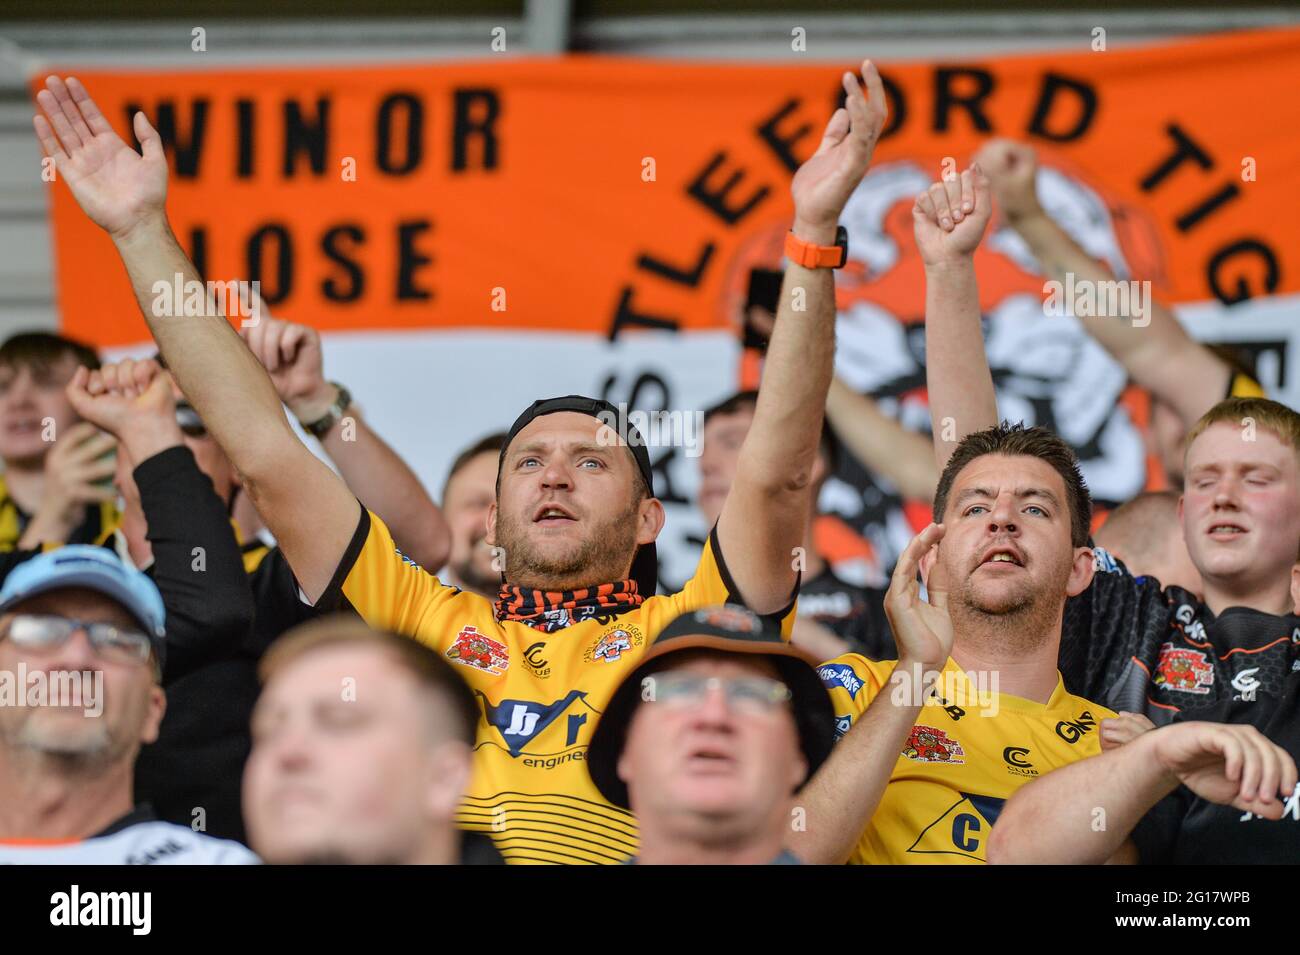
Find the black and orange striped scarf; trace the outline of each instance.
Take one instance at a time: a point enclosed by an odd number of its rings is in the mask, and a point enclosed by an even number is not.
[[[596,617],[610,617],[638,608],[644,600],[634,580],[624,580],[570,591],[546,592],[507,584],[502,586],[494,606],[497,621],[513,620],[545,632],[555,632],[575,623]]]

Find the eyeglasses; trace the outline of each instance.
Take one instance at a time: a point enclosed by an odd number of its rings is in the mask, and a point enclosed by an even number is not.
[[[8,637],[15,645],[25,649],[43,651],[55,649],[64,645],[76,631],[83,629],[97,655],[107,661],[126,664],[144,663],[149,660],[153,645],[148,635],[139,631],[122,628],[110,623],[79,620],[51,615],[17,614],[12,618],[6,631],[0,637]]]
[[[706,676],[690,672],[668,671],[646,676],[642,682],[643,700],[683,709],[695,707],[703,703],[708,692],[716,688],[722,688],[729,707],[737,712],[765,715],[792,698],[791,690],[781,681],[760,676],[724,678]]]
[[[206,428],[196,410],[187,401],[178,401],[176,405],[176,421],[182,432],[188,436],[198,438],[205,437],[208,433]]]

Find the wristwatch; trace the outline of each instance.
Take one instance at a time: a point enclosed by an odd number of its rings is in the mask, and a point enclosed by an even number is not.
[[[336,388],[336,399],[323,416],[311,422],[301,422],[304,429],[318,439],[323,438],[344,415],[345,411],[352,404],[352,396],[346,387],[336,381],[328,382]]]
[[[838,225],[834,245],[830,246],[822,246],[811,243],[797,237],[792,231],[787,233],[784,246],[784,254],[792,262],[806,268],[842,268],[847,261],[848,247],[848,237],[846,228]]]

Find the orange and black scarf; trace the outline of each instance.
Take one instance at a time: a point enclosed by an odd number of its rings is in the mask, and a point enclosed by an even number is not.
[[[502,586],[494,606],[497,621],[513,620],[545,632],[555,632],[572,624],[599,617],[611,617],[638,608],[644,600],[634,580],[626,579],[621,581],[568,591],[546,592],[506,584]]]

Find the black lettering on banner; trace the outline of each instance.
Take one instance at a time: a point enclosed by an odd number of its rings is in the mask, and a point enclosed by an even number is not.
[[[1194,209],[1180,216],[1175,223],[1180,232],[1187,232],[1216,209],[1239,194],[1239,190],[1235,184],[1228,184],[1217,193],[1210,197]]]
[[[1170,156],[1140,181],[1139,188],[1146,193],[1152,191],[1166,178],[1185,161],[1190,160],[1194,162],[1203,170],[1210,170],[1215,166],[1212,158],[1206,153],[1176,124],[1171,123],[1166,126],[1166,131],[1175,142],[1175,150]]]
[[[804,122],[785,136],[776,129],[781,121],[799,108],[801,100],[792,97],[756,129],[758,137],[770,147],[778,159],[792,175],[798,168],[801,162],[794,154],[790,147],[807,137],[813,130],[812,124]]]
[[[399,246],[399,255],[397,281],[397,300],[402,301],[428,301],[434,296],[431,288],[416,286],[416,270],[432,263],[433,258],[416,250],[415,245],[416,238],[432,230],[432,223],[428,220],[404,221],[398,224]]]
[[[1239,272],[1235,276],[1235,285],[1230,289],[1225,286],[1225,277],[1220,273],[1229,260],[1244,256],[1262,259],[1264,269],[1263,294],[1271,294],[1277,289],[1280,278],[1280,271],[1274,251],[1261,240],[1254,238],[1243,238],[1222,247],[1211,258],[1207,264],[1207,280],[1215,296],[1227,306],[1250,299],[1260,292],[1252,290],[1245,276]]]
[[[463,172],[470,168],[469,153],[470,142],[477,142],[480,159],[477,168],[487,171],[495,170],[498,165],[498,138],[495,124],[500,115],[500,97],[496,90],[488,88],[459,88],[453,91],[454,114],[452,151],[453,155],[452,171]]]
[[[175,102],[168,100],[161,101],[150,121],[158,133],[164,149],[172,158],[176,176],[180,178],[194,178],[198,176],[207,116],[210,102],[207,97],[198,97],[191,102],[190,135],[187,141],[182,142],[178,134]],[[134,129],[133,120],[135,113],[143,110],[133,102],[126,105],[128,128]],[[137,152],[141,148],[137,142]]]
[[[1070,142],[1083,136],[1094,118],[1099,99],[1094,88],[1083,81],[1048,71],[1044,76],[1040,94],[1028,127],[1029,133],[1054,142]],[[1058,129],[1049,129],[1047,121],[1061,93],[1072,93],[1078,105],[1078,114],[1073,125]]]
[[[696,200],[728,226],[733,226],[747,215],[769,195],[770,189],[765,185],[759,187],[739,206],[728,206],[726,202],[728,195],[745,176],[744,169],[735,169],[722,185],[714,191],[709,191],[708,180],[727,160],[727,153],[720,151],[715,153],[707,165],[687,187],[687,195]]]
[[[972,68],[938,68],[935,72],[933,127],[936,132],[950,132],[949,117],[954,108],[960,108],[967,113],[975,130],[982,133],[992,132],[992,127],[982,108],[982,101],[991,93],[994,86],[994,77],[989,71]],[[958,92],[955,85],[962,80],[966,80],[973,84],[973,90]]]
[[[238,178],[247,179],[253,177],[254,134],[255,105],[252,100],[241,98],[235,101],[236,113],[236,173]]]
[[[330,228],[322,238],[321,247],[323,254],[331,261],[338,265],[346,277],[346,285],[335,276],[326,277],[321,286],[322,294],[330,301],[345,303],[355,301],[361,297],[365,288],[365,274],[360,265],[348,256],[349,249],[342,247],[345,240],[355,245],[365,242],[365,230],[358,224],[344,224]]]
[[[270,223],[257,229],[250,237],[246,245],[246,264],[245,273],[251,281],[259,281],[261,298],[269,305],[274,306],[287,298],[292,292],[294,275],[292,238],[286,225],[278,223]],[[269,237],[275,241],[275,278],[273,283],[267,281],[264,267],[264,244]]]
[[[709,262],[715,249],[714,244],[710,242],[705,244],[694,265],[689,272],[675,267],[646,253],[639,254],[637,261],[637,267],[673,282],[692,288],[698,287]]]
[[[405,175],[417,168],[422,160],[424,106],[419,97],[412,93],[395,93],[388,96],[381,102],[377,114],[376,137],[376,164],[380,170],[390,175]],[[401,162],[394,159],[393,127],[399,120],[405,132],[405,142],[401,152]]]
[[[902,90],[887,74],[881,71],[880,76],[887,106],[887,116],[878,141],[881,141],[894,134],[903,126],[907,116],[907,103]],[[842,85],[837,82],[833,96],[833,109],[844,108],[846,101],[846,93]]]
[[[642,327],[658,330],[676,332],[679,328],[679,322],[674,319],[635,311],[632,306],[632,301],[635,294],[635,286],[625,285],[621,290],[619,303],[610,329],[609,340],[613,343],[626,327]]]
[[[313,173],[318,176],[325,173],[330,100],[322,97],[316,100],[315,120],[310,120],[304,116],[301,105],[295,100],[286,100],[283,104],[284,134],[284,146],[282,171],[285,178],[292,178],[296,173],[299,156],[305,153]]]

